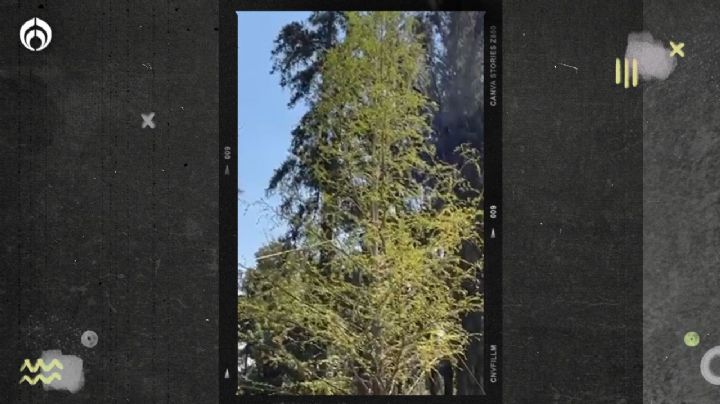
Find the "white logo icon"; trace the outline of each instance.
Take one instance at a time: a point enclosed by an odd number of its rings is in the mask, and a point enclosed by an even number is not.
[[[43,50],[50,44],[52,37],[52,29],[46,22],[38,18],[32,18],[23,24],[20,30],[20,40],[23,46],[30,50],[35,52]],[[31,43],[32,39],[38,39],[41,43],[35,48]]]

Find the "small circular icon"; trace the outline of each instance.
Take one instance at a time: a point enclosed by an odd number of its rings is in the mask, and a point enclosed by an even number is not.
[[[711,349],[705,353],[701,360],[701,373],[704,379],[709,383],[715,385],[720,385],[720,376],[717,375],[711,370],[710,365],[711,361],[714,359],[720,358],[720,346],[716,346]]]
[[[698,333],[696,332],[689,332],[685,334],[684,339],[685,344],[690,347],[694,347],[697,346],[700,342],[700,337]]]
[[[88,330],[83,333],[81,337],[81,341],[82,345],[88,348],[92,348],[96,346],[98,342],[98,336],[94,331]]]
[[[37,52],[47,48],[52,39],[52,30],[46,22],[38,18],[32,18],[23,24],[20,30],[20,40],[23,46],[31,51]]]

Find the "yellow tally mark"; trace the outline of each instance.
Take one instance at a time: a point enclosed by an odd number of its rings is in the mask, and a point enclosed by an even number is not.
[[[638,64],[637,59],[633,58],[630,62],[627,58],[624,58],[624,64],[622,58],[616,58],[615,69],[615,84],[619,85],[622,83],[624,84],[624,88],[629,88],[632,82],[632,87],[638,87]],[[629,67],[632,66],[632,69]]]

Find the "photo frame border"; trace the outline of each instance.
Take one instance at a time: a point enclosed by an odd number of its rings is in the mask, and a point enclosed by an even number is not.
[[[502,401],[502,211],[502,0],[384,0],[314,0],[220,0],[219,13],[219,109],[220,113],[219,174],[219,308],[218,371],[220,403],[275,404],[327,403],[368,404],[418,403],[439,404],[453,403],[494,404]],[[484,11],[484,58],[483,62],[484,100],[483,108],[484,124],[483,172],[484,194],[484,246],[483,253],[485,311],[484,326],[485,361],[484,380],[486,395],[460,396],[306,396],[275,395],[238,396],[238,351],[237,306],[238,280],[237,271],[238,203],[237,122],[238,118],[237,27],[237,11],[312,11],[316,10],[341,11]]]

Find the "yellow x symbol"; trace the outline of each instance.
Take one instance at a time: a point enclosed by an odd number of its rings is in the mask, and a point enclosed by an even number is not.
[[[670,40],[670,44],[672,48],[672,53],[671,51],[670,57],[673,57],[677,53],[680,57],[684,57],[685,55],[684,51],[681,49],[684,47],[684,43],[680,43],[676,44],[675,42],[671,41]]]

